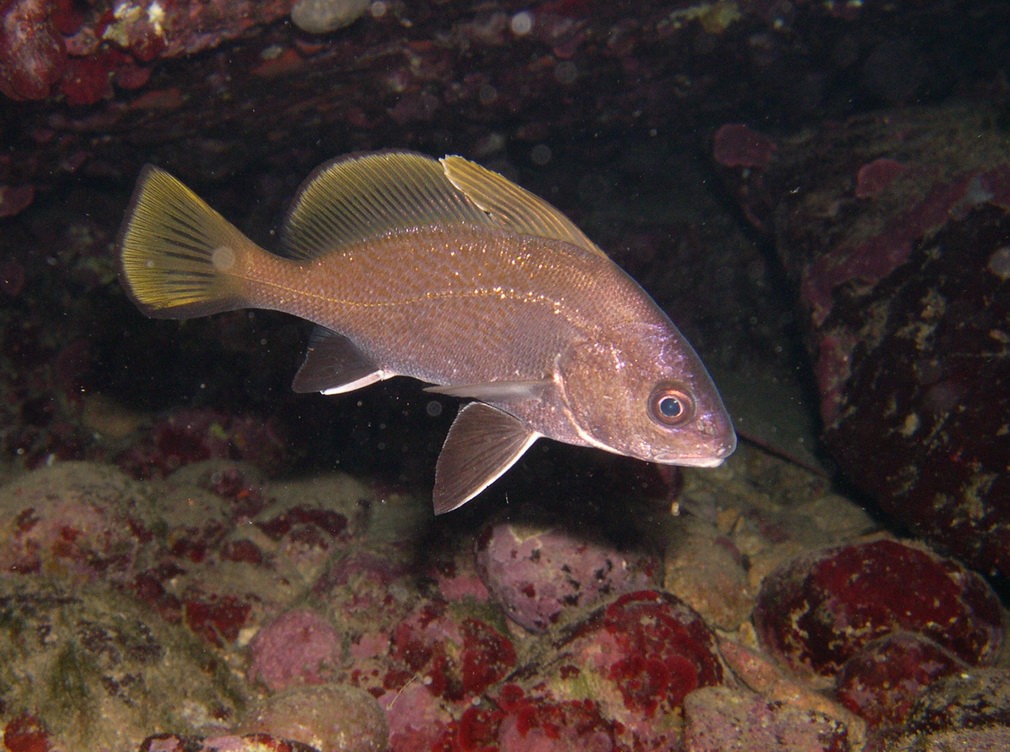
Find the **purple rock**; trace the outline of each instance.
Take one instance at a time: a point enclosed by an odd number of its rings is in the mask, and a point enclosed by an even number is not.
[[[477,567],[484,584],[512,620],[531,631],[540,632],[558,621],[565,610],[591,606],[604,597],[655,586],[658,564],[655,558],[638,552],[621,551],[609,543],[578,536],[556,525],[502,521],[488,526],[479,537],[476,548]]]
[[[284,614],[260,630],[250,644],[252,662],[248,673],[251,681],[261,681],[274,692],[298,684],[319,684],[339,665],[341,653],[341,636],[330,623],[314,612],[303,609],[295,609]]]

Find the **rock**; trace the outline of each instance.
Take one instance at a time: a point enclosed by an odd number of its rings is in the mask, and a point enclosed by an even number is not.
[[[21,747],[7,743],[8,749],[134,749],[153,728],[175,729],[182,733],[218,731],[235,722],[245,703],[245,691],[237,685],[223,662],[182,627],[167,624],[151,611],[102,585],[76,585],[29,577],[12,580],[0,577],[0,611],[5,615],[0,632],[0,705],[9,724],[4,734],[48,740],[48,746]]]
[[[762,174],[763,205],[776,207],[760,221],[773,224],[778,252],[800,292],[800,303],[810,322],[810,347],[820,392],[825,444],[844,473],[889,515],[984,572],[1010,572],[1010,479],[1005,460],[1010,454],[1010,328],[1010,296],[1006,291],[1006,240],[1010,231],[1010,160],[997,115],[983,107],[954,106],[882,112],[823,127],[782,147]]]
[[[742,565],[742,555],[729,537],[721,535],[715,527],[693,518],[685,518],[667,547],[664,559],[664,588],[682,599],[703,617],[709,625],[729,631],[735,630],[749,617],[754,601],[753,591],[748,587],[747,574]]]
[[[777,752],[786,748],[791,752],[847,752],[850,748],[850,739],[845,725],[818,712],[768,700],[756,694],[724,687],[708,687],[697,690],[686,697],[684,707],[686,724],[684,749],[688,752]]]
[[[264,733],[310,746],[319,752],[384,752],[388,747],[388,732],[385,715],[376,700],[368,693],[358,688],[333,684],[296,688],[273,695],[257,708],[240,726],[241,734]]]
[[[658,563],[655,558],[639,552],[623,551],[597,537],[575,534],[560,524],[535,520],[523,521],[502,521],[489,524],[481,533],[476,544],[477,567],[484,584],[512,620],[531,631],[543,631],[561,619],[566,610],[591,607],[604,598],[654,585]]]
[[[350,25],[365,13],[370,4],[371,0],[296,0],[291,11],[291,20],[301,30],[315,34],[324,34]]]
[[[1000,653],[1007,631],[998,599],[983,579],[954,561],[941,558],[920,547],[891,540],[878,540],[832,548],[796,557],[769,574],[762,585],[753,617],[760,641],[767,650],[796,671],[833,677],[858,650],[874,639],[900,630],[927,636],[971,666],[992,664]]]

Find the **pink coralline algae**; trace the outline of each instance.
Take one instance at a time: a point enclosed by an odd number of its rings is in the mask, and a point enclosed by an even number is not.
[[[657,566],[656,558],[640,553],[619,551],[612,545],[575,536],[556,526],[529,524],[521,525],[505,521],[489,525],[479,537],[476,548],[478,571],[486,587],[512,620],[531,631],[543,631],[558,620],[567,609],[592,606],[602,598],[655,585]]]
[[[767,650],[797,671],[833,676],[870,641],[898,631],[917,633],[930,639],[972,667],[994,663],[1005,640],[1005,626],[997,597],[980,577],[954,561],[941,558],[921,548],[887,539],[824,550],[796,557],[769,574],[762,585],[754,615],[758,636]]]
[[[447,610],[445,606],[436,602],[422,607],[395,629],[390,654],[407,671],[402,673],[405,678],[415,675],[421,676],[430,694],[455,701],[470,699],[506,676],[516,663],[516,651],[508,636],[484,621],[470,617],[458,617]],[[401,673],[395,668],[386,679],[387,684]]]
[[[678,747],[681,735],[680,722],[683,702],[689,693],[701,687],[721,685],[723,678],[722,665],[716,655],[713,635],[700,617],[672,594],[654,590],[644,590],[623,595],[592,612],[585,620],[562,630],[554,657],[545,665],[531,664],[520,668],[512,675],[531,697],[541,697],[547,703],[589,702],[593,712],[610,722],[616,741],[630,749],[662,749]]]
[[[286,613],[260,630],[250,645],[252,661],[248,674],[252,681],[262,681],[271,691],[280,691],[298,683],[318,684],[340,664],[341,654],[341,636],[330,623],[314,612],[302,609],[297,609]]]

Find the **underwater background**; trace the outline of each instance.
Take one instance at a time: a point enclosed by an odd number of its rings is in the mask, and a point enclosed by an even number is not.
[[[1010,570],[1010,3],[993,0],[438,1],[0,0],[0,738],[9,752],[56,750],[453,750],[1001,750],[1010,748],[1006,583]],[[460,511],[434,518],[430,503],[435,461],[459,403],[400,378],[335,398],[290,391],[312,326],[282,313],[240,311],[184,322],[145,319],[119,287],[115,241],[138,171],[149,162],[171,171],[263,247],[273,250],[288,203],[315,166],[340,154],[391,148],[460,155],[494,169],[560,208],[658,301],[701,354],[733,416],[742,445],[720,468],[677,470],[542,440],[500,481]]]

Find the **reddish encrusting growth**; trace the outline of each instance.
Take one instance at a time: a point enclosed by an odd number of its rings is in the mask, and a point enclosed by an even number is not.
[[[3,733],[3,740],[5,748],[10,752],[47,752],[51,749],[47,731],[41,720],[31,714],[22,714],[7,723]]]
[[[722,668],[713,653],[713,639],[703,620],[672,596],[656,591],[643,591],[623,596],[605,609],[602,616],[602,627],[617,643],[621,656],[611,664],[607,675],[621,690],[626,707],[652,717],[661,705],[673,709],[681,706],[686,695],[698,687],[716,685],[722,681]]]
[[[8,0],[0,3],[0,82],[0,92],[15,100],[38,100],[48,96],[52,86],[62,75],[67,55],[63,37],[53,28],[51,4],[46,0]]]
[[[950,559],[942,559],[922,549],[889,539],[835,548],[798,557],[771,573],[762,585],[754,615],[755,624],[762,643],[770,652],[794,668],[831,677],[868,642],[900,630],[927,636],[970,665],[989,665],[998,657],[1005,637],[1005,627],[997,598],[982,579]]]

